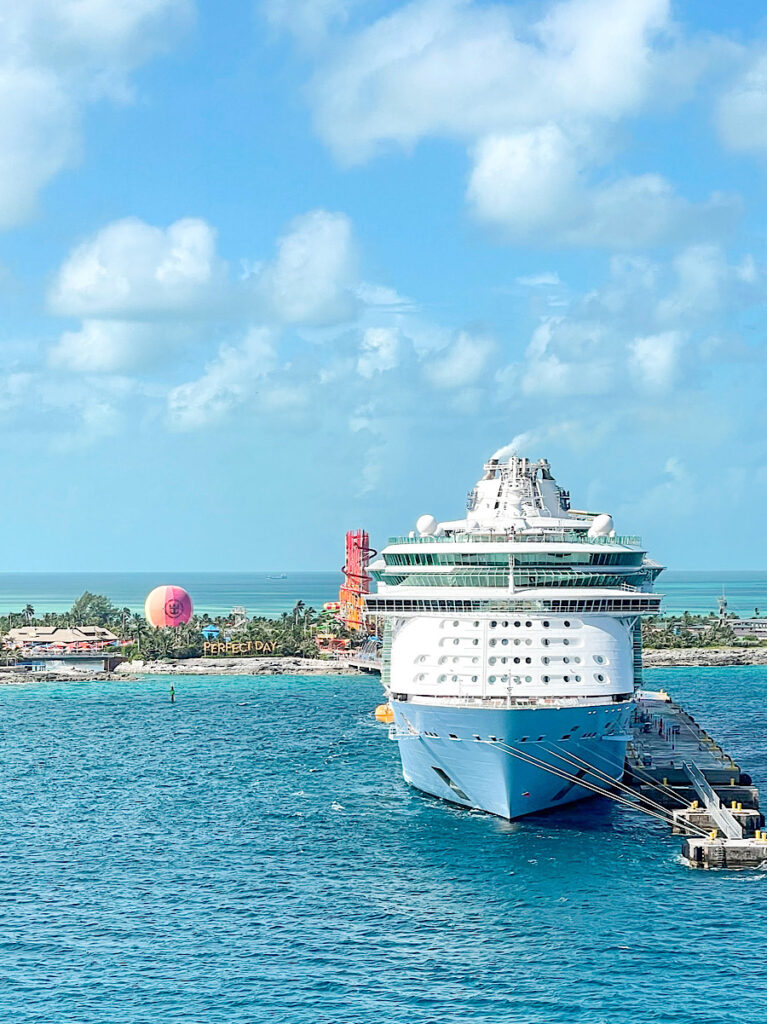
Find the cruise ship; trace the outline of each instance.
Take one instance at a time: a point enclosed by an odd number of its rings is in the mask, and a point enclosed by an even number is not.
[[[390,736],[398,742],[405,780],[425,793],[510,819],[563,806],[622,778],[634,693],[641,679],[641,615],[658,612],[661,597],[651,591],[662,566],[648,558],[638,537],[616,535],[611,515],[572,510],[569,493],[557,484],[545,459],[533,461],[502,449],[485,464],[483,474],[469,494],[463,519],[441,522],[423,514],[409,535],[392,538],[369,569],[377,590],[366,597],[367,613],[384,619],[382,679],[393,714]]]

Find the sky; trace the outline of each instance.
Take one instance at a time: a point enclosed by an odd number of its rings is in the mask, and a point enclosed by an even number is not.
[[[0,0],[0,304],[3,562],[6,570],[321,570],[341,565],[345,529],[364,527],[377,548],[425,513],[455,519],[490,453],[511,441],[530,458],[546,457],[577,508],[613,514],[618,532],[641,534],[652,556],[674,569],[767,569],[763,527],[767,496],[766,337],[767,11],[757,2],[586,0],[524,3],[493,0],[100,0]]]

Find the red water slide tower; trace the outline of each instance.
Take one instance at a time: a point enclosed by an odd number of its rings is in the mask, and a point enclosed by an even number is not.
[[[367,573],[367,567],[374,552],[370,547],[368,533],[362,530],[347,531],[345,546],[345,561],[343,569],[344,581],[339,592],[340,611],[339,616],[348,629],[359,630],[364,629],[364,595],[370,593],[370,578]]]

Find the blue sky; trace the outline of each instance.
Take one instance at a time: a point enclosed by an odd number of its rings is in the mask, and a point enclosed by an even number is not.
[[[364,525],[377,543],[409,528],[421,512],[455,518],[487,455],[513,438],[530,457],[546,456],[577,506],[613,513],[619,531],[642,533],[653,555],[674,568],[767,569],[761,531],[767,496],[765,353],[767,110],[767,24],[761,4],[608,0],[517,3],[470,0],[231,0],[225,7],[205,0],[29,0],[23,7],[0,0],[0,289],[4,375],[0,385],[6,569],[325,569],[340,565],[344,529]]]

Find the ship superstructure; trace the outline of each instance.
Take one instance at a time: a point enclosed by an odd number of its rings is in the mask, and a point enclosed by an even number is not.
[[[405,779],[427,793],[510,818],[558,806],[589,795],[588,790],[560,777],[565,762],[569,775],[589,781],[589,767],[617,780],[622,775],[633,695],[641,676],[641,615],[658,611],[660,599],[651,589],[662,567],[648,558],[638,537],[616,535],[611,516],[571,510],[569,494],[557,484],[545,459],[534,462],[513,454],[491,458],[468,497],[466,517],[444,522],[422,515],[411,535],[392,538],[369,570],[378,590],[366,598],[367,612],[385,620],[382,679],[394,713],[393,737],[398,740]]]

